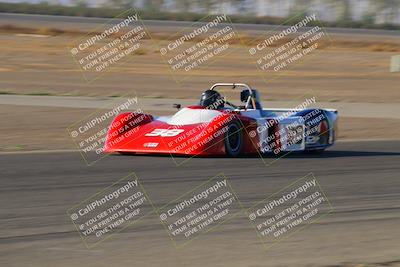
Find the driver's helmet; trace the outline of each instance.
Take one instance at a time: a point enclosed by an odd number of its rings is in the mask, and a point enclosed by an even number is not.
[[[212,90],[207,90],[201,94],[200,105],[203,107],[210,109],[222,109],[224,106],[224,100],[222,96],[216,91]]]

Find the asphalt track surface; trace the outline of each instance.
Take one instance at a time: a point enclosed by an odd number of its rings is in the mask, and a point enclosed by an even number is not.
[[[367,142],[341,142],[321,156],[293,154],[266,166],[258,156],[234,159],[224,158],[193,158],[178,167],[169,156],[129,156],[111,155],[90,166],[86,165],[78,152],[59,152],[13,153],[0,155],[1,178],[0,183],[0,256],[1,266],[254,266],[355,266],[360,263],[369,266],[400,266],[400,178],[400,141],[373,141]],[[66,213],[69,208],[113,183],[131,172],[135,172],[156,207],[160,207],[221,172],[227,176],[244,207],[248,208],[258,201],[267,197],[299,178],[313,172],[334,208],[332,213],[298,232],[269,250],[264,250],[245,216],[240,215],[178,250],[174,246],[154,214],[145,219],[143,225],[137,227],[131,226],[90,250],[84,246]],[[276,158],[267,156],[263,160],[269,163]]]

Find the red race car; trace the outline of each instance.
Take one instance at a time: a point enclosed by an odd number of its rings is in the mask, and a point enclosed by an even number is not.
[[[137,112],[127,112],[118,115],[109,128],[103,152],[136,153],[151,153],[185,155],[224,155],[235,157],[242,154],[257,153],[273,153],[277,154],[288,151],[315,151],[320,152],[334,144],[336,137],[337,121],[338,115],[336,110],[329,109],[305,108],[307,101],[298,107],[291,109],[262,109],[259,93],[246,84],[238,83],[216,83],[202,94],[199,104],[182,108],[178,105],[174,105],[180,110],[171,116],[154,116]],[[240,93],[240,105],[236,105],[226,100],[215,88],[223,86],[228,86],[234,88],[243,88]]]

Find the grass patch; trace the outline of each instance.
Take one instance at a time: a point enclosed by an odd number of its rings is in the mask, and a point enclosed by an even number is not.
[[[0,91],[0,95],[18,95],[35,96],[49,96],[56,95],[49,92],[29,92],[23,93],[7,91]]]
[[[32,93],[28,93],[25,95],[38,96],[51,96],[52,94],[48,92],[30,92]]]
[[[14,95],[17,94],[12,92],[6,91],[0,91],[0,95]]]

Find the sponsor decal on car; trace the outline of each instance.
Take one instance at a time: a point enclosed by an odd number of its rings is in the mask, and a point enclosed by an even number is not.
[[[148,143],[144,143],[143,146],[146,147],[151,148],[155,148],[160,144],[155,142],[150,142]]]

